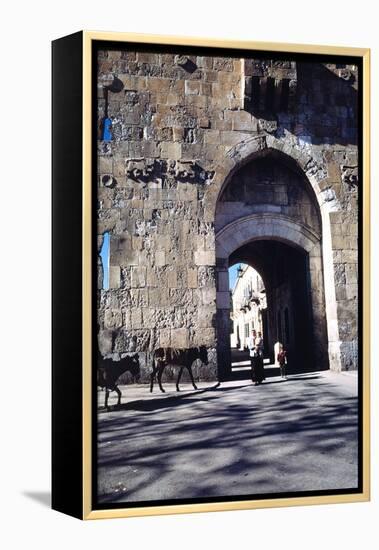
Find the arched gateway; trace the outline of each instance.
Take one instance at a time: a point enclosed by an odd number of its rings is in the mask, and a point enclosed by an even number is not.
[[[282,152],[282,143],[270,136],[264,136],[238,145],[228,153],[228,174],[220,168],[215,173],[223,172],[224,178],[219,180],[213,188],[216,240],[217,304],[216,326],[217,338],[217,362],[220,379],[228,377],[231,368],[230,349],[230,299],[228,269],[230,265],[239,262],[247,263],[259,271],[265,283],[268,309],[267,329],[270,355],[272,360],[274,342],[281,339],[280,328],[282,318],[285,313],[291,328],[291,350],[294,361],[301,368],[325,369],[330,367],[339,370],[338,354],[334,353],[338,337],[334,321],[336,308],[335,293],[332,277],[328,282],[328,277],[333,269],[328,211],[321,190],[323,171],[306,155],[288,147]],[[213,198],[208,196],[208,209]]]
[[[163,63],[155,53],[148,63],[130,62],[112,51],[112,56],[99,60],[99,92],[103,93],[103,80],[113,66],[125,86],[125,95],[109,94],[109,107],[114,115],[111,141],[100,140],[98,160],[97,221],[99,268],[97,320],[99,350],[102,356],[116,361],[128,354],[139,353],[142,381],[148,381],[154,350],[164,347],[187,349],[204,345],[208,352],[208,365],[196,365],[195,377],[212,381],[227,374],[230,336],[228,266],[235,262],[248,263],[261,274],[267,294],[258,305],[264,310],[270,355],[276,338],[283,334],[295,350],[292,356],[305,366],[338,370],[358,369],[359,305],[360,301],[358,236],[361,220],[359,215],[358,100],[358,68],[352,65],[343,68],[333,64],[283,63],[274,59],[200,58],[193,60],[193,75],[177,64],[176,56],[168,56]],[[146,84],[154,67],[154,91],[147,94]],[[102,257],[109,273],[101,269]],[[99,129],[103,117],[99,110]]]

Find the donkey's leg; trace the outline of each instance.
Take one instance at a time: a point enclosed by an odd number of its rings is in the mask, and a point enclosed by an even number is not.
[[[161,379],[162,377],[163,371],[166,365],[164,364],[166,363],[162,363],[159,368],[158,372],[158,376],[157,376],[159,387],[161,391],[161,392],[165,393],[165,391],[162,385]]]
[[[153,360],[153,370],[151,374],[150,381],[150,392],[154,392],[153,391],[154,382],[158,366],[157,368],[157,366],[155,362]]]
[[[121,402],[121,398],[122,394],[120,390],[116,384],[114,389],[118,396],[118,399],[117,406],[120,406]]]
[[[177,380],[176,385],[176,389],[179,393],[180,390],[179,385],[183,371],[184,367],[182,366],[181,366],[179,371]]]
[[[108,405],[109,393],[109,389],[107,388],[105,388],[105,408],[108,409]]]
[[[150,378],[150,392],[153,392],[154,381],[155,379],[156,372],[154,369],[153,371]]]
[[[191,365],[187,366],[187,367],[190,377],[191,381],[194,388],[196,390],[198,389],[195,383],[193,376],[192,369],[192,365]]]

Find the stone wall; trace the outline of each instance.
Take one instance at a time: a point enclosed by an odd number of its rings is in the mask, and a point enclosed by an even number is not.
[[[266,212],[282,214],[310,228],[321,236],[321,223],[318,206],[311,188],[303,178],[284,164],[273,155],[269,155],[243,166],[232,178],[218,200],[215,219],[216,231],[235,220],[253,213]]]
[[[98,62],[98,215],[99,252],[104,232],[110,233],[110,289],[104,289],[100,272],[98,307],[99,347],[102,355],[115,358],[138,350],[144,377],[149,370],[152,351],[159,346],[187,347],[205,344],[209,349],[210,363],[195,374],[207,380],[217,377],[216,342],[216,293],[225,287],[225,272],[216,271],[215,216],[217,200],[230,174],[246,162],[251,140],[259,140],[263,149],[270,143],[297,164],[314,189],[320,209],[323,227],[323,242],[331,242],[324,254],[333,278],[326,291],[331,304],[328,321],[330,362],[336,369],[356,366],[357,234],[357,130],[356,107],[357,70],[354,66],[291,63],[288,67],[276,61],[246,60],[236,58],[121,51],[99,51]],[[103,139],[104,117],[111,120],[111,138]],[[288,87],[288,100],[282,99]],[[259,90],[259,101],[253,92]]]

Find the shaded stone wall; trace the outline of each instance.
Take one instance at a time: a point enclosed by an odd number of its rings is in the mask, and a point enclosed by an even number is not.
[[[253,213],[266,212],[282,214],[314,230],[317,234],[321,235],[321,222],[317,203],[313,191],[302,176],[296,173],[271,154],[243,166],[231,179],[218,201],[217,205],[215,222],[217,231],[234,220]]]
[[[216,281],[215,214],[217,199],[230,172],[239,167],[251,140],[261,139],[264,148],[269,142],[296,161],[314,187],[321,210],[323,229],[330,238],[329,264],[334,278],[329,290],[333,307],[330,316],[329,352],[335,354],[335,368],[355,366],[356,352],[357,173],[356,68],[296,63],[296,71],[291,67],[291,98],[294,93],[297,101],[266,101],[261,99],[273,83],[265,88],[260,81],[260,106],[255,106],[253,92],[257,83],[250,87],[245,60],[231,58],[118,51],[98,52],[98,219],[99,251],[105,231],[110,233],[110,289],[103,290],[100,273],[98,307],[99,347],[102,354],[115,359],[126,353],[139,351],[143,374],[149,370],[152,351],[159,346],[187,347],[204,344],[209,348],[210,364],[196,372],[201,378],[215,378],[217,374],[216,353],[216,293],[225,287],[225,272],[219,273]],[[283,94],[289,75],[273,62],[255,60],[266,77],[272,78]],[[111,139],[102,139],[105,116],[111,120]],[[114,92],[105,89],[115,76],[123,85]]]

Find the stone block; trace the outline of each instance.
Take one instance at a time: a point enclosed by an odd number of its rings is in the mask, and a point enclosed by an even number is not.
[[[171,330],[169,329],[160,329],[159,332],[159,346],[162,347],[170,347],[171,345]]]
[[[168,288],[177,288],[178,286],[177,274],[177,270],[174,268],[167,271],[167,284]]]
[[[345,284],[341,285],[336,285],[335,288],[335,294],[337,302],[345,301],[347,298],[347,288]]]
[[[200,91],[200,82],[195,80],[186,80],[185,83],[185,95],[199,95]]]
[[[137,52],[136,58],[139,63],[143,63],[150,64],[158,65],[159,63],[159,59],[158,54],[147,52]],[[156,79],[152,79],[150,80],[154,80]]]
[[[138,288],[145,287],[146,285],[146,267],[135,267],[133,266],[131,270],[131,284],[132,288]]]
[[[155,92],[161,93],[162,94],[166,94],[168,93],[170,89],[170,84],[172,82],[168,79],[157,77],[158,78],[150,77],[148,81],[148,88],[150,93]]]
[[[217,145],[221,143],[221,139],[220,130],[212,130],[214,129],[207,131],[204,136],[204,144],[207,145],[211,144],[215,144]]]
[[[104,325],[106,329],[110,329],[121,328],[123,325],[123,320],[121,310],[108,309],[105,311],[104,318]]]
[[[100,332],[99,330],[97,341],[98,339],[98,346],[100,353],[103,357],[111,353],[112,353],[112,341],[113,331],[111,330],[101,330]]]
[[[101,211],[102,215],[101,219],[98,219],[97,224],[97,230],[98,234],[102,234],[106,232],[110,232],[113,231],[120,219],[120,212],[117,208],[112,211],[111,209],[106,211]]]
[[[154,308],[143,308],[142,311],[142,324],[144,329],[151,329],[156,328],[156,309]]]
[[[332,243],[333,249],[345,249],[346,247],[346,237],[340,235],[336,235],[332,234]]]
[[[129,308],[127,309],[122,310],[122,327],[125,329],[123,330],[131,331],[132,329],[132,318],[131,311]]]
[[[179,328],[175,329],[171,329],[171,346],[175,348],[179,348],[183,349],[188,347],[189,337],[188,329],[184,328]]]
[[[157,250],[165,250],[166,252],[170,250],[172,245],[172,237],[169,235],[159,235],[159,236],[156,242],[155,241],[155,246]],[[163,217],[163,213],[162,211],[162,215]]]
[[[215,265],[215,252],[211,250],[212,251],[206,250],[198,250],[194,252],[194,263],[198,266],[204,266],[208,265],[210,266]]]
[[[165,265],[166,265],[165,252],[164,250],[159,250],[155,252],[155,264],[157,267],[161,267]]]
[[[188,268],[187,271],[187,282],[188,288],[197,288],[198,286],[198,282],[197,269],[195,268]]]
[[[206,69],[212,69],[213,63],[213,58],[209,56],[198,56],[196,60],[196,64],[199,68]]]
[[[336,285],[342,285],[346,284],[345,265],[346,264],[335,264],[334,267],[334,281]]]
[[[171,130],[173,130],[173,141],[175,142],[184,140],[184,128],[180,127],[175,127]]]
[[[197,186],[193,184],[189,183],[180,183],[178,188],[179,196],[179,200],[188,201],[193,201],[197,200]]]
[[[167,288],[158,287],[156,288],[148,288],[149,296],[149,306],[157,308],[166,307],[169,305],[169,297]]]
[[[204,306],[200,308],[199,307],[197,314],[197,326],[200,328],[210,328],[215,326],[216,309],[215,306],[211,307],[208,307]]]
[[[216,289],[211,287],[206,287],[201,289],[201,298],[202,304],[207,306],[216,304]]]
[[[205,240],[204,245],[206,250],[210,251],[214,251],[215,249],[215,234],[212,232],[205,235]]]
[[[346,297],[348,300],[357,299],[358,297],[358,284],[350,283],[352,284],[346,284]]]
[[[113,174],[113,157],[101,156],[98,159],[98,172],[100,175],[105,174]]]
[[[202,119],[201,117],[198,123],[198,124],[200,128],[206,129],[210,128],[211,124],[211,122],[209,118],[207,117],[203,117]]]
[[[173,93],[168,93],[166,97],[166,104],[169,105],[175,106],[180,104],[182,100],[182,99],[179,94]]]
[[[210,287],[215,288],[216,284],[216,279],[215,268],[212,266],[199,266],[198,271],[198,284],[199,288]]]
[[[141,251],[132,250],[128,251],[118,250],[110,255],[110,264],[114,266],[138,266],[140,258]]]
[[[204,109],[207,107],[207,97],[203,95],[189,95],[185,97],[185,105],[191,108],[195,108]]]
[[[131,321],[133,329],[140,329],[145,327],[143,327],[142,316],[142,312],[141,308],[137,307],[139,308],[132,309],[131,314]]]
[[[356,264],[346,264],[345,266],[346,280],[347,284],[356,284],[358,281],[358,265]]]
[[[176,160],[180,159],[182,154],[182,147],[180,143],[174,142],[163,142],[161,145],[161,156],[163,159],[167,159]]]
[[[158,278],[156,271],[152,268],[151,267],[147,267],[147,286],[150,287],[157,287],[159,283]]]
[[[213,69],[219,72],[220,72],[224,71],[229,72],[233,71],[233,59],[231,58],[219,57],[214,57],[213,60]]]
[[[120,267],[116,266],[110,266],[109,269],[109,288],[112,289],[116,289],[120,288],[121,282],[121,272]]]
[[[215,330],[214,328],[208,328],[201,328],[201,330],[195,330],[191,338],[193,346],[202,346],[200,345],[209,346],[215,346],[216,339]]]
[[[132,238],[132,249],[136,251],[141,251],[143,248],[143,239],[142,237],[134,236]]]
[[[358,258],[357,250],[342,250],[341,253],[341,261],[345,263],[356,263]]]
[[[230,119],[232,122],[232,129],[235,131],[257,131],[257,122],[255,118],[252,118],[251,114],[245,111],[241,110],[242,111],[231,111],[229,114]]]
[[[221,133],[221,144],[223,144],[229,147],[236,145],[242,141],[249,139],[252,136],[248,133],[244,132],[239,132],[228,130],[222,130]]]

